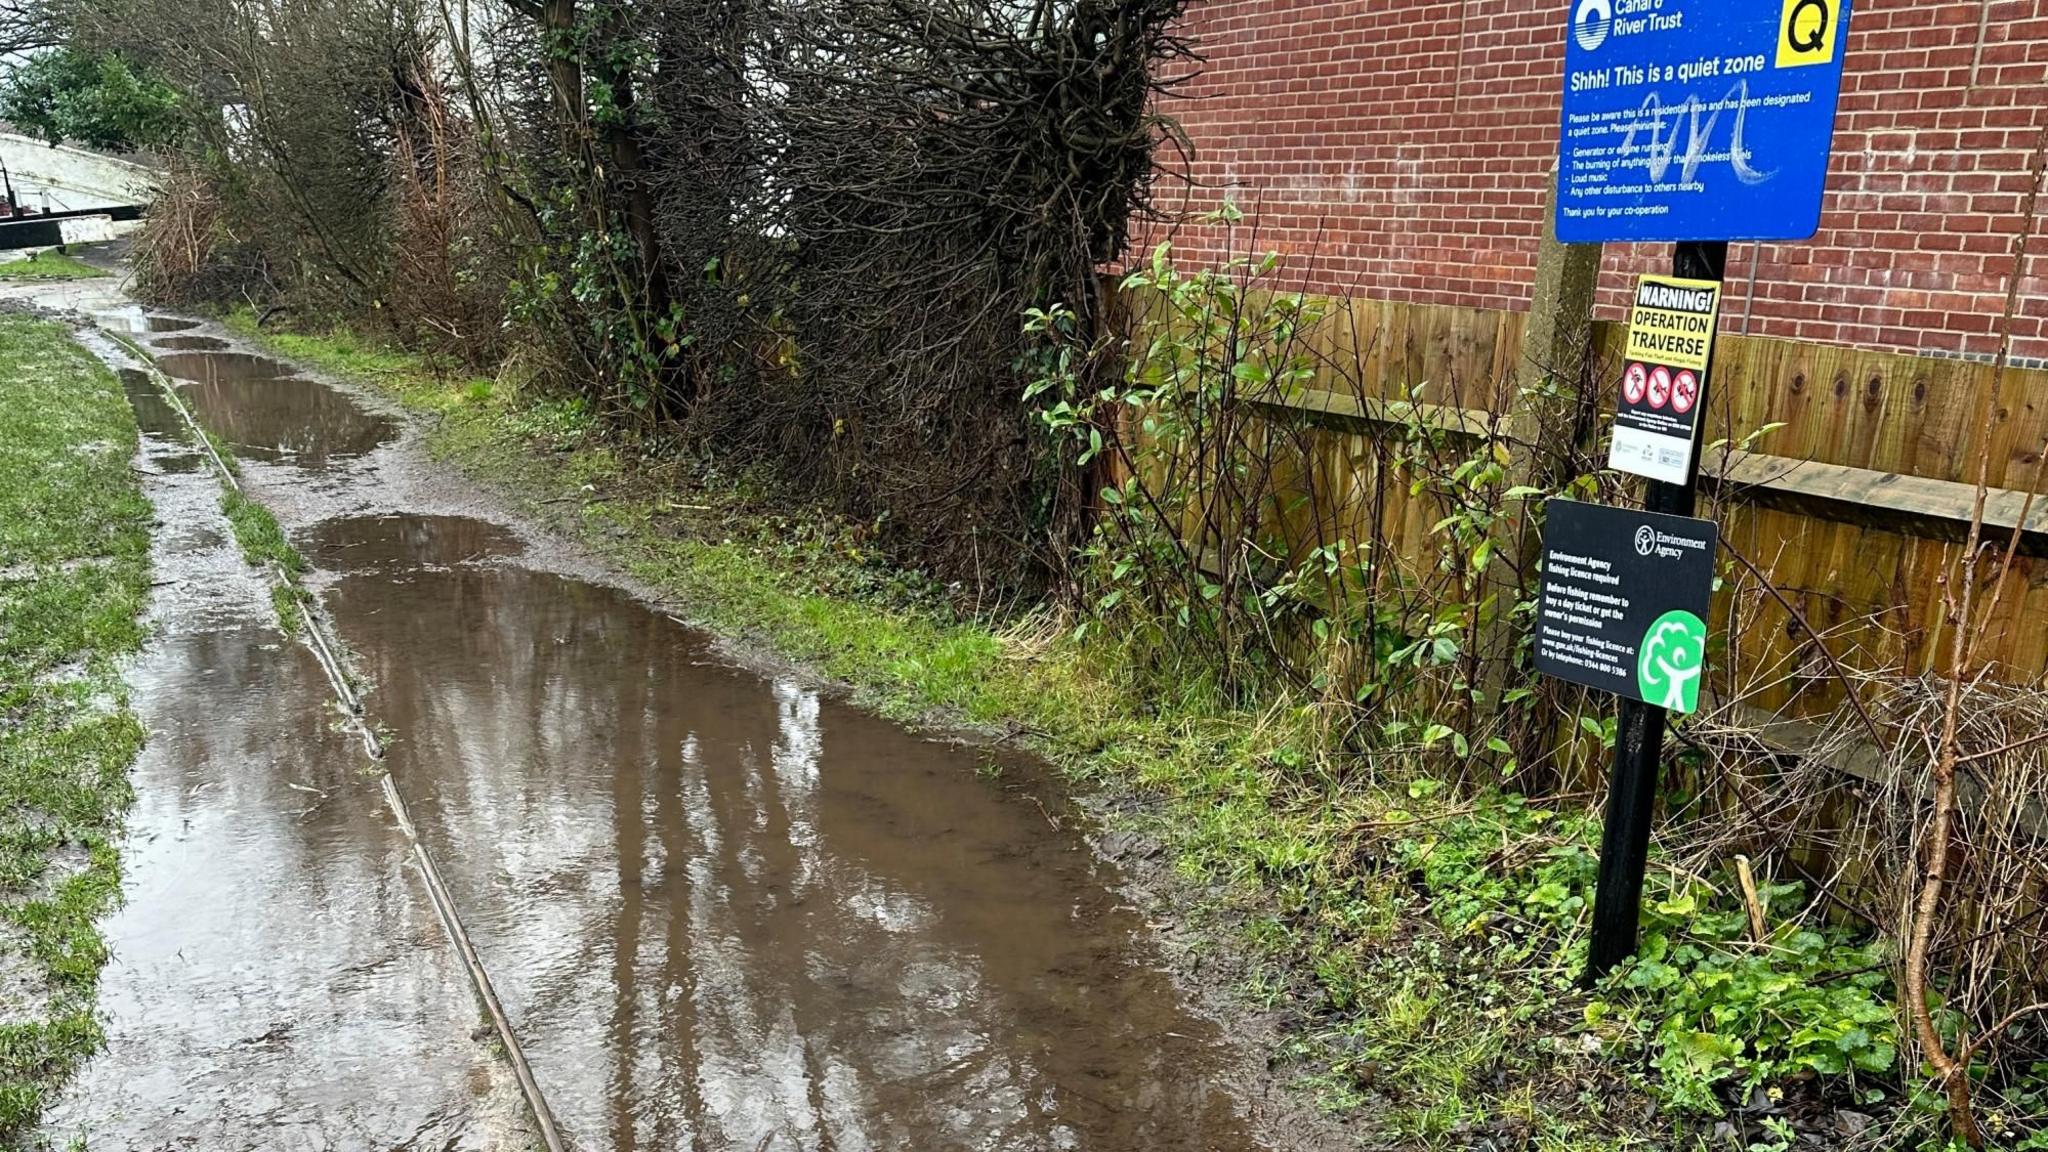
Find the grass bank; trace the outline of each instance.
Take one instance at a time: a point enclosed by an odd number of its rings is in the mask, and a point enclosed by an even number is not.
[[[1910,1073],[1902,1073],[1886,955],[1867,935],[1824,919],[1795,884],[1764,885],[1765,929],[1759,936],[1733,877],[1652,870],[1642,956],[1597,990],[1580,988],[1598,831],[1586,796],[1539,803],[1503,793],[1458,794],[1415,757],[1339,758],[1312,705],[1279,697],[1257,713],[1220,709],[1203,682],[1160,683],[1098,630],[1083,641],[1049,613],[969,612],[929,579],[876,557],[864,526],[786,504],[713,466],[600,426],[581,405],[447,372],[348,334],[259,333],[246,313],[230,323],[285,356],[380,387],[431,421],[430,447],[671,597],[694,622],[847,682],[866,706],[911,723],[973,724],[1009,734],[1053,760],[1080,790],[1106,799],[1129,844],[1157,843],[1192,897],[1170,911],[1231,961],[1236,996],[1284,1021],[1279,1048],[1321,1105],[1359,1117],[1377,1139],[1413,1148],[1685,1149],[1914,1148],[1934,1129]],[[2013,1117],[2048,1113],[2047,1097],[2015,1103]]]
[[[152,513],[129,468],[138,435],[127,401],[114,375],[70,339],[62,324],[0,315],[0,621],[0,989],[0,1143],[9,1146],[33,1124],[55,1090],[103,1040],[94,1010],[98,975],[108,953],[94,923],[119,899],[117,841],[123,814],[133,799],[126,771],[145,735],[127,706],[118,663],[143,640],[139,620],[149,585],[149,529]]]
[[[55,281],[89,279],[104,276],[106,273],[62,252],[51,250],[32,255],[24,259],[0,262],[0,281]]]

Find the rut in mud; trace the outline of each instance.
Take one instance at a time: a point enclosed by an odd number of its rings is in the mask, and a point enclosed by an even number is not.
[[[153,740],[138,771],[128,904],[108,932],[117,959],[106,975],[110,1044],[52,1126],[109,1147],[524,1146],[506,1069],[481,1040],[478,1011],[375,790],[387,769],[433,854],[563,1130],[579,1148],[1235,1150],[1274,1147],[1258,1061],[1185,1006],[1171,979],[1152,965],[1145,927],[1029,761],[911,734],[796,683],[732,667],[712,645],[425,462],[402,422],[365,398],[188,333],[159,359],[200,421],[244,458],[243,485],[275,510],[309,560],[333,627],[352,650],[389,752],[380,770],[339,730],[310,655],[261,624],[269,607],[260,583],[231,553],[205,471],[140,373],[129,378],[162,527],[160,633],[133,679]],[[179,327],[132,313],[109,313],[141,339]]]

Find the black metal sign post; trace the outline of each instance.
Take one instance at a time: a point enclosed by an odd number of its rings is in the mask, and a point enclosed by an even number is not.
[[[1640,907],[1666,722],[1665,709],[1624,697],[1619,705],[1614,754],[1598,869],[1587,977],[1590,981],[1604,976],[1637,949]],[[1674,250],[1673,273],[1676,277],[1719,282],[1725,278],[1727,242],[1680,242]],[[1648,480],[1644,507],[1650,511],[1690,517],[1695,509],[1699,452],[1697,437],[1682,485]],[[1702,375],[1695,405],[1703,426],[1712,363]]]

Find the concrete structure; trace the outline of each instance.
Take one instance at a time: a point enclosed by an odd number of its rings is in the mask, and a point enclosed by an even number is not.
[[[59,212],[145,205],[155,196],[155,173],[145,165],[66,145],[52,146],[42,140],[11,132],[0,132],[0,161],[22,207],[37,211]]]

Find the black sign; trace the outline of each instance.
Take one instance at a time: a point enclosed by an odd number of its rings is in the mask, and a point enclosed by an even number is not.
[[[1541,596],[1535,628],[1534,666],[1543,674],[1609,691],[1675,712],[1695,712],[1704,670],[1706,631],[1719,530],[1713,521],[1557,499],[1547,502]]]

